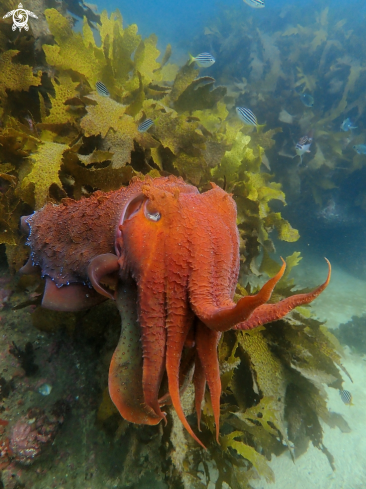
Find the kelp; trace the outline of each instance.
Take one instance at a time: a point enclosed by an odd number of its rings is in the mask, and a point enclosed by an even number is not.
[[[229,9],[224,9],[205,29],[201,42],[211,42],[212,51],[221,54],[218,81],[226,84],[234,106],[250,107],[260,121],[266,122],[270,128],[275,128],[279,113],[281,122],[285,113],[294,115],[283,127],[284,133],[278,138],[285,149],[273,155],[270,167],[281,173],[288,186],[288,191],[299,200],[318,195],[317,182],[321,179],[332,180],[335,187],[341,187],[349,174],[364,167],[366,159],[354,153],[354,144],[364,144],[364,119],[366,103],[362,88],[366,81],[365,52],[359,46],[363,46],[362,29],[355,20],[354,25],[350,23],[348,12],[346,18],[342,18],[344,11],[321,6],[309,9],[304,6],[291,11],[284,8],[278,14],[282,21],[275,22],[264,13],[260,18],[252,17],[246,12],[233,14]],[[295,142],[310,132],[314,140],[310,155],[304,155],[304,163],[298,172],[294,166],[299,162],[297,158],[292,161],[282,156],[295,156]],[[349,116],[358,130],[346,132],[340,130],[341,123]],[[314,96],[314,106],[306,107],[300,97],[303,93]],[[335,194],[328,188],[324,199],[317,198],[315,202],[321,210],[325,201]],[[362,201],[362,190],[352,198],[354,206]],[[301,198],[297,193],[300,181],[303,189]],[[238,91],[238,65],[242,82]],[[292,178],[294,171],[299,175],[296,179]]]
[[[98,190],[109,191],[128,184],[132,177],[158,176],[173,173],[206,191],[212,181],[233,195],[237,205],[242,268],[235,298],[255,292],[262,274],[273,275],[279,269],[269,255],[274,249],[271,238],[274,228],[281,240],[295,242],[300,234],[270,205],[275,201],[286,206],[285,193],[273,175],[263,170],[264,155],[275,145],[274,137],[281,129],[250,128],[232,116],[228,91],[211,77],[198,77],[199,72],[193,63],[179,67],[168,62],[171,54],[169,45],[161,59],[155,35],[142,39],[135,24],[124,28],[122,16],[118,11],[109,16],[105,11],[97,17],[98,45],[90,18],[84,18],[82,32],[73,31],[70,20],[54,9],[46,9],[45,14],[53,41],[48,38],[33,66],[28,66],[17,50],[3,51],[1,55],[0,92],[3,125],[0,129],[0,242],[6,246],[9,267],[17,271],[25,261],[24,241],[19,232],[19,219],[49,202],[58,203],[65,197],[80,199]],[[189,480],[182,473],[189,474],[190,487],[207,487],[212,465],[216,467],[218,475],[213,482],[218,489],[225,483],[234,488],[249,487],[250,478],[258,474],[271,481],[274,476],[267,463],[273,453],[277,455],[288,449],[294,454],[310,440],[325,452],[319,418],[331,423],[321,383],[340,388],[342,381],[338,370],[343,368],[330,337],[310,315],[308,307],[295,311],[286,319],[251,332],[229,332],[222,337],[218,350],[223,391],[222,406],[221,446],[215,444],[212,409],[209,396],[205,397],[202,420],[202,439],[209,449],[207,453],[189,443],[180,423],[174,423],[169,441],[163,444],[161,427],[156,428],[154,442],[145,442],[148,462],[142,457],[145,472],[160,463],[159,474],[167,473],[160,458],[160,450],[171,457],[173,467],[165,479],[170,488]],[[285,77],[286,65],[281,58],[281,35],[272,45],[269,35],[257,30],[257,55],[262,57],[265,83],[259,85],[260,99]],[[104,426],[110,422],[115,412],[106,390],[104,380],[97,419]],[[288,258],[288,271],[275,291],[274,299],[278,300],[293,293],[288,274],[300,259],[297,253]],[[47,330],[60,327],[62,320],[50,320],[56,313],[44,313],[38,308],[33,316],[35,326]],[[301,408],[316,427],[315,432],[305,433],[297,412],[293,394],[301,386]],[[92,322],[68,313],[66,324],[70,335],[80,334],[75,326],[81,321],[83,331],[92,335]],[[128,429],[131,448],[140,444],[139,429],[126,428],[125,423],[116,432],[121,433]],[[155,121],[148,132],[140,133],[137,126],[148,117]],[[111,95],[105,98],[96,91],[96,81],[103,82]],[[141,474],[130,473],[126,467],[123,478],[130,484],[132,480],[138,481]],[[28,96],[30,111],[24,112],[22,101]],[[35,64],[45,59],[47,65],[39,72]],[[357,81],[354,75],[349,84],[348,93]],[[264,256],[260,267],[257,262],[260,253]],[[206,483],[200,476],[203,465]]]
[[[251,463],[259,474],[271,481],[272,474],[265,462],[274,454],[278,455],[287,449],[295,459],[303,453],[310,442],[324,453],[334,470],[333,457],[323,443],[323,430],[320,423],[320,419],[333,427],[337,426],[343,431],[345,427],[343,419],[330,413],[326,406],[326,395],[323,384],[337,389],[341,388],[342,380],[339,369],[344,370],[338,353],[333,349],[337,341],[329,331],[318,321],[311,318],[309,308],[298,308],[282,320],[248,331],[226,333],[219,344],[219,356],[222,373],[221,377],[225,402],[222,407],[222,422],[221,431],[226,433],[220,439],[226,455],[232,449]],[[276,288],[274,302],[288,296],[293,286],[292,281],[285,277]],[[298,263],[301,256],[297,253],[288,258],[290,269]],[[275,272],[268,258],[263,261],[262,268],[272,270],[271,275]],[[236,297],[237,301],[243,294],[243,288],[238,288]],[[212,413],[206,408],[204,418],[211,417]],[[206,422],[207,426],[214,430],[213,424]]]

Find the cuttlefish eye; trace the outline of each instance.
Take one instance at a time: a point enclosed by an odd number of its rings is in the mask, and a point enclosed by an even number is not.
[[[159,221],[161,219],[161,215],[159,211],[157,211],[157,210],[151,202],[152,201],[147,200],[144,207],[144,213],[147,219],[148,219],[155,222]]]

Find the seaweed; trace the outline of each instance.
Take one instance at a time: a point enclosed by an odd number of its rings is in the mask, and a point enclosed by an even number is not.
[[[326,201],[335,194],[334,189],[343,187],[345,180],[350,174],[363,168],[366,159],[352,150],[353,145],[364,143],[364,121],[366,104],[362,89],[366,79],[364,50],[355,48],[363,44],[361,30],[352,29],[349,17],[344,18],[343,9],[331,9],[327,6],[320,5],[308,10],[305,6],[291,11],[279,8],[276,23],[264,15],[260,19],[223,8],[220,15],[210,22],[201,37],[202,42],[210,41],[213,51],[220,54],[220,67],[215,73],[218,83],[225,83],[228,87],[232,105],[250,107],[261,121],[265,121],[270,128],[275,128],[278,120],[285,123],[281,142],[286,149],[271,153],[271,168],[275,169],[279,179],[287,183],[287,193],[304,202],[312,197],[320,210]],[[292,162],[287,157],[295,157],[294,141],[311,132],[315,142],[311,154],[305,157],[303,168],[296,168],[297,158]],[[357,127],[357,131],[345,133],[340,129],[342,121],[349,117]],[[313,107],[305,107],[299,98],[302,93],[312,94],[315,101]],[[354,205],[363,208],[363,190],[356,195],[347,196]],[[333,182],[332,188],[319,185],[319,181]],[[294,115],[284,121],[284,113]],[[299,196],[300,183],[304,189]],[[241,83],[237,81],[240,72]]]
[[[281,129],[258,128],[257,133],[232,116],[233,95],[239,99],[238,91],[217,77],[198,77],[199,72],[193,64],[180,67],[169,62],[172,48],[168,45],[161,61],[155,35],[142,39],[135,24],[124,28],[121,12],[84,16],[82,32],[74,32],[70,18],[55,9],[46,9],[45,14],[51,36],[41,39],[41,53],[29,66],[18,50],[3,50],[1,56],[0,93],[2,125],[0,129],[0,243],[5,243],[9,267],[16,272],[25,261],[24,237],[20,235],[18,219],[49,202],[58,203],[65,198],[81,199],[98,190],[108,191],[128,184],[132,178],[175,174],[194,184],[203,192],[213,181],[233,195],[237,205],[240,240],[241,274],[235,298],[255,292],[265,275],[273,276],[279,268],[269,255],[274,251],[273,234],[283,241],[295,242],[300,235],[277,209],[287,201],[283,189],[272,174],[266,153],[270,154]],[[285,319],[250,332],[229,332],[223,335],[218,349],[222,379],[221,445],[215,444],[212,409],[209,396],[205,397],[202,419],[202,439],[209,449],[205,453],[188,440],[173,410],[168,413],[172,418],[171,431],[150,427],[135,428],[118,421],[103,380],[97,417],[99,429],[116,430],[116,438],[125,433],[129,450],[128,461],[138,455],[138,464],[127,463],[122,478],[127,485],[135,484],[155,471],[172,487],[206,487],[210,481],[219,489],[226,483],[232,488],[249,487],[251,477],[262,476],[271,482],[274,476],[266,461],[288,449],[294,458],[306,449],[310,441],[332,459],[323,444],[320,419],[334,426],[343,423],[327,412],[323,383],[337,389],[343,384],[339,369],[345,372],[331,336],[311,315],[310,308],[299,308]],[[252,37],[251,74],[237,85],[258,94],[258,108],[268,100],[268,96],[290,76],[284,48],[289,37],[312,38],[314,52],[321,50],[332,28],[324,13],[319,19],[316,36],[310,28],[291,27],[283,34],[272,37],[263,30],[253,30],[248,22],[234,24],[233,33]],[[71,337],[101,338],[106,324],[116,319],[109,308],[94,311],[95,321],[83,313],[64,315],[37,307],[31,316],[34,326],[47,333],[64,328]],[[301,258],[296,252],[287,258],[288,269],[272,297],[276,301],[293,293],[293,282],[288,275]],[[29,376],[37,372],[32,344],[28,343],[23,351],[14,344],[11,350]],[[293,88],[309,89],[313,84],[300,50],[295,57],[298,76]],[[352,65],[345,91],[338,103],[339,108],[352,94],[364,70]],[[320,141],[312,166],[316,172],[326,165],[328,152]],[[109,356],[113,346],[113,329],[110,340],[99,344],[98,354]],[[188,414],[192,414],[192,392],[188,388],[182,400]],[[137,126],[147,117],[155,121],[149,132],[140,133]],[[111,97],[101,97],[94,88],[98,80],[107,86]],[[207,32],[217,44],[225,43],[218,26]],[[327,44],[327,50],[322,58],[322,70],[329,69],[328,52],[335,46]],[[29,103],[29,114],[22,109],[23,96]],[[315,177],[318,185],[329,185],[325,173],[323,181]],[[303,419],[312,421],[314,429],[308,431]],[[327,117],[331,122],[339,109],[335,107]],[[79,4],[67,2],[80,13]],[[298,393],[302,403],[294,402]],[[298,93],[293,93],[294,100],[298,102]],[[96,41],[96,28],[101,44]]]
[[[357,353],[362,354],[366,352],[366,336],[365,317],[364,315],[360,317],[353,316],[349,322],[341,324],[337,328],[333,330],[333,333],[340,342],[341,344],[348,345],[351,349],[353,351]]]

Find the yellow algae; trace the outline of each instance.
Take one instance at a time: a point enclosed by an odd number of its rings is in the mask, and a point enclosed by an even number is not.
[[[153,33],[150,37],[140,42],[140,43],[136,50],[134,58],[135,65],[135,69],[141,73],[143,77],[146,84],[150,83],[154,78],[154,73],[160,66],[158,62],[156,61],[160,54],[160,51],[156,47],[157,42],[157,38]]]
[[[163,162],[161,154],[159,148],[152,148],[151,151],[151,155],[155,164],[159,167],[160,170],[163,170]]]
[[[108,151],[94,150],[93,153],[92,153],[88,155],[84,155],[78,154],[78,158],[85,166],[89,166],[97,163],[101,163],[112,159],[113,153],[112,153]]]
[[[102,74],[106,64],[100,53],[101,49],[90,43],[86,46],[80,33],[75,33],[71,28],[68,20],[55,9],[46,9],[45,14],[48,24],[57,44],[55,45],[43,45],[43,49],[46,55],[47,63],[60,69],[66,70],[70,69],[86,77],[93,88],[96,82],[102,78]],[[88,39],[90,42],[90,35]]]
[[[28,203],[32,204],[28,187],[31,186],[34,188],[34,201],[35,209],[40,209],[49,199],[49,190],[52,184],[56,185],[62,190],[62,184],[59,178],[59,173],[62,162],[62,158],[64,153],[67,148],[67,145],[50,142],[45,142],[39,146],[38,151],[30,156],[29,159],[32,163],[31,170],[22,181],[20,187],[20,194]]]
[[[126,110],[126,114],[133,116],[136,116],[139,112],[143,106],[144,101],[145,99],[145,95],[143,83],[142,78],[140,72],[137,72],[138,77],[139,81],[139,86],[137,90],[133,95],[134,98]]]
[[[141,42],[141,36],[137,34],[138,30],[137,25],[133,24],[126,28],[123,32],[117,27],[114,30],[114,37],[112,43],[112,36],[109,39],[112,51],[109,57],[111,60],[113,72],[113,76],[116,80],[116,83],[120,84],[127,83],[129,79],[129,74],[134,68],[136,63],[131,58],[136,49]],[[134,80],[138,82],[135,76]],[[144,67],[141,67],[139,71]],[[132,87],[128,89],[132,89]]]
[[[114,38],[123,33],[123,23],[122,16],[118,8],[116,11],[111,13],[109,18],[106,10],[103,10],[100,16],[100,24],[97,24],[97,28],[100,34],[103,50],[105,57],[111,59],[113,56],[113,42]],[[136,30],[137,32],[137,25]]]
[[[314,75],[306,74],[303,72],[302,68],[298,66],[296,69],[297,69],[297,80],[295,84],[293,85],[296,87],[304,87],[302,88],[309,90],[311,93],[315,91],[316,85],[316,80]]]
[[[7,117],[4,129],[0,133],[0,143],[6,151],[14,155],[23,157],[28,155],[37,148],[38,143],[40,142],[39,138],[34,135],[28,128],[12,117]]]
[[[227,435],[220,438],[220,442],[224,451],[227,451],[229,447],[233,448],[236,452],[244,458],[250,461],[253,465],[257,471],[259,475],[264,477],[268,482],[274,482],[274,474],[271,468],[267,464],[266,458],[262,455],[258,453],[255,449],[248,445],[240,441],[237,441],[236,438],[240,438],[243,434],[239,431],[235,431]]]
[[[294,242],[298,240],[300,236],[298,230],[294,229],[288,221],[282,218],[281,214],[277,213],[271,212],[264,219],[265,225],[268,227],[274,226],[278,233],[279,239],[289,242]]]
[[[160,72],[160,76],[157,76],[156,72],[155,74],[155,78],[153,79],[162,80],[167,82],[171,82],[174,81],[178,73],[179,69],[179,67],[175,64],[171,63],[167,63],[161,70]]]
[[[176,102],[180,96],[199,74],[199,70],[194,67],[195,63],[187,64],[180,69],[177,74],[170,94],[169,99],[172,103]]]
[[[193,117],[197,117],[200,121],[203,126],[208,130],[212,132],[216,131],[221,123],[226,119],[229,113],[226,107],[226,104],[220,101],[219,101],[213,109],[199,110],[194,111],[192,114]]]
[[[22,90],[28,91],[31,86],[37,86],[41,84],[41,79],[40,74],[34,75],[31,66],[16,63],[13,58],[20,52],[16,50],[8,50],[0,54],[0,99],[4,99],[7,97],[6,93],[6,89],[17,91]]]
[[[117,130],[110,128],[104,139],[102,147],[104,151],[112,152],[113,154],[111,159],[112,163],[112,168],[115,169],[121,168],[131,162],[131,152],[134,148],[134,136],[137,130],[136,124],[130,116],[123,116]]]
[[[86,137],[101,135],[103,139],[111,127],[117,130],[120,124],[120,120],[125,113],[127,107],[119,103],[108,97],[104,97],[98,94],[94,94],[87,97],[92,101],[97,102],[96,105],[87,105],[87,115],[84,116],[81,121],[81,126]]]
[[[202,157],[198,156],[198,157],[188,155],[182,152],[178,156],[174,161],[174,166],[185,179],[191,183],[198,186],[200,183],[202,178],[207,177],[208,169],[207,165]]]
[[[60,75],[58,79],[53,79],[52,83],[55,93],[54,97],[51,93],[50,97],[52,105],[49,115],[44,117],[41,121],[47,124],[62,124],[73,123],[75,119],[67,104],[65,106],[65,101],[76,96],[76,88],[79,84],[77,82],[73,82],[70,76],[66,73]]]
[[[158,121],[155,123],[155,134],[164,148],[169,148],[174,155],[178,155],[181,150],[185,151],[186,149],[191,148],[193,144],[197,144],[204,143],[205,138],[201,133],[201,135],[196,132],[198,125],[196,121],[188,123],[185,116],[178,116],[173,113],[160,114]]]

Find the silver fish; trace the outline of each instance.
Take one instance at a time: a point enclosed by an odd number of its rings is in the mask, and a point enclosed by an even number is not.
[[[150,118],[149,118],[144,121],[138,126],[138,131],[141,133],[146,132],[154,123],[154,121]]]
[[[111,95],[106,87],[102,82],[98,81],[96,84],[96,89],[98,94],[102,96],[108,97]]]
[[[246,124],[250,125],[257,126],[257,121],[256,117],[252,111],[250,109],[242,107],[236,107],[236,111],[238,116],[240,120]]]
[[[295,150],[297,155],[300,156],[301,163],[300,164],[302,163],[302,156],[306,153],[310,153],[310,147],[314,138],[307,136],[303,136],[298,142],[295,146]]]
[[[342,123],[340,127],[341,130],[345,132],[346,132],[350,130],[358,128],[356,127],[358,126],[353,126],[353,124],[350,118],[346,118]]]
[[[347,390],[343,390],[339,389],[339,393],[342,400],[346,405],[353,405],[352,400],[352,394]]]
[[[353,148],[357,153],[361,155],[361,154],[365,155],[366,153],[366,145],[364,144],[357,144],[359,145],[354,145]]]
[[[312,95],[305,93],[304,93],[300,95],[300,98],[303,104],[307,107],[313,107],[314,103],[314,99]]]
[[[212,66],[215,62],[215,58],[209,53],[202,53],[194,57],[189,54],[190,58],[189,65],[193,63],[194,62],[196,62],[199,67],[206,68]]]
[[[253,8],[264,8],[265,6],[265,1],[263,0],[243,0],[246,4]]]

